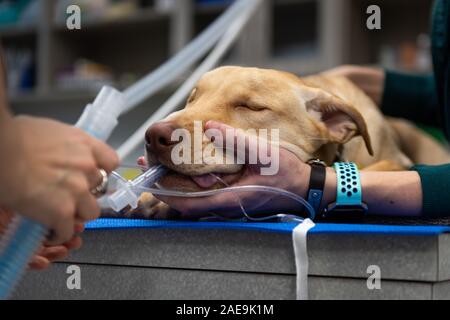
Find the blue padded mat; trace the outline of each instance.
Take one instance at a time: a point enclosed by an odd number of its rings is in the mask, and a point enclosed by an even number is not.
[[[86,225],[86,230],[102,230],[125,229],[141,228],[152,229],[161,229],[165,228],[174,229],[220,229],[239,230],[260,231],[280,233],[292,233],[292,230],[298,225],[295,223],[254,223],[232,222],[195,222],[173,221],[163,221],[120,219],[99,219]],[[404,226],[382,225],[358,224],[344,224],[318,223],[315,227],[310,230],[308,234],[359,234],[402,235],[435,235],[450,232],[450,226]]]

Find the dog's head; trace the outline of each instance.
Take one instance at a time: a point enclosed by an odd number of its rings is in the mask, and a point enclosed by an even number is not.
[[[174,171],[160,182],[165,186],[194,190],[213,187],[213,182],[206,178],[211,173],[221,174],[224,180],[229,183],[238,178],[242,169],[242,165],[211,164],[189,164],[175,165],[171,158],[173,149],[180,141],[171,141],[174,130],[182,128],[194,134],[194,122],[205,123],[210,120],[215,120],[243,130],[254,129],[279,129],[280,146],[292,152],[304,161],[317,157],[326,158],[328,153],[335,153],[338,145],[344,144],[357,135],[362,135],[370,154],[372,151],[365,121],[357,110],[341,99],[319,88],[311,86],[294,75],[279,71],[237,67],[223,67],[205,74],[192,92],[184,109],[171,115],[166,119],[151,126],[146,133],[147,158],[150,165],[161,163]],[[212,142],[204,137],[201,142],[204,149]]]

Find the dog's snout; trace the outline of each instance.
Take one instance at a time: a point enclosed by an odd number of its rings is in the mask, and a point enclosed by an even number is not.
[[[145,136],[147,147],[150,151],[157,152],[161,152],[172,146],[178,142],[172,141],[171,137],[173,132],[175,129],[170,123],[160,122],[161,123],[156,123],[151,126],[147,131]]]

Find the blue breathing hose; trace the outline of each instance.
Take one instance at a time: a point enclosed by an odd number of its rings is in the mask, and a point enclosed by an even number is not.
[[[47,227],[37,222],[17,214],[13,219],[0,242],[0,299],[4,300],[9,298],[25,271],[30,260],[42,244],[48,232]]]
[[[46,226],[18,215],[16,215],[10,224],[0,244],[0,299],[4,300],[8,298],[21,278],[31,257],[36,253],[45,237],[47,230]]]
[[[17,214],[8,227],[5,234],[0,241],[0,299],[7,299],[11,294],[25,271],[30,260],[42,244],[48,232],[47,227],[35,221],[33,221]],[[76,126],[80,129],[101,140],[105,141],[117,124],[117,119],[121,106],[121,93],[110,87],[103,87],[93,104],[87,106]]]
[[[0,242],[0,299],[7,299],[11,294],[21,278],[26,269],[26,267],[31,258],[37,251],[45,238],[48,230],[44,225],[28,219],[20,215],[16,215],[10,223],[6,232]],[[167,169],[161,165],[152,168],[134,180],[133,187],[140,188],[146,185],[152,186],[165,174]],[[119,175],[114,172],[112,176]]]

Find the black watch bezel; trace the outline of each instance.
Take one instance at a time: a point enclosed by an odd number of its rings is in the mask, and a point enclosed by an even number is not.
[[[368,207],[366,203],[361,203],[361,205],[339,205],[335,202],[329,205],[319,216],[324,219],[330,218],[349,217],[362,217],[366,215],[368,211]]]

